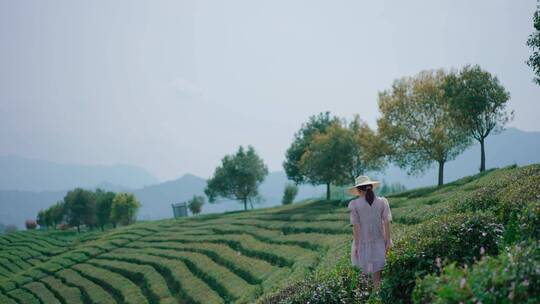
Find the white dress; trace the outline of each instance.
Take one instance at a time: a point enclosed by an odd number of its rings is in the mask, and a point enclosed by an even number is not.
[[[372,273],[382,270],[384,266],[386,254],[385,250],[384,229],[384,219],[391,220],[391,214],[388,202],[385,198],[380,197],[376,197],[371,206],[364,197],[360,197],[351,201],[348,206],[350,213],[350,218],[351,224],[360,226],[359,258],[354,252],[355,244],[353,239],[351,251],[351,261],[354,266],[359,267],[364,273]]]

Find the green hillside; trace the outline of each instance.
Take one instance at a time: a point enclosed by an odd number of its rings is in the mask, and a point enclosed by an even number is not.
[[[104,232],[77,233],[61,231],[31,231],[11,233],[0,237],[0,303],[225,303],[229,302],[302,303],[309,299],[311,303],[329,303],[335,299],[347,303],[357,301],[410,302],[417,278],[427,277],[414,292],[418,302],[430,302],[441,287],[429,274],[440,273],[436,260],[438,256],[444,265],[454,262],[469,264],[474,268],[477,261],[488,255],[495,257],[514,244],[538,244],[540,164],[520,168],[512,167],[487,172],[481,175],[465,178],[442,187],[424,188],[405,192],[389,197],[393,215],[393,236],[395,247],[389,256],[380,295],[372,295],[362,281],[356,282],[357,271],[349,266],[351,231],[345,201],[314,201],[282,207],[183,219],[146,222]],[[527,288],[538,288],[538,275],[528,278],[526,292],[532,294]],[[327,288],[323,296],[315,285]],[[538,268],[538,260],[526,260]],[[453,280],[449,265],[448,280]]]

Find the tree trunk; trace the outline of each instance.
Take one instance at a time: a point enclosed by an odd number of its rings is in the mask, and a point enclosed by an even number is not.
[[[326,189],[326,199],[329,200],[331,199],[330,188],[330,183],[327,183],[326,186],[327,186]]]
[[[77,225],[77,232],[80,233],[80,227],[81,226]]]
[[[244,210],[247,211],[247,199],[243,199],[244,206]]]
[[[439,165],[438,180],[438,186],[442,186],[444,183],[444,161],[439,161]]]
[[[485,146],[484,139],[483,137],[480,141],[481,149],[481,157],[480,172],[484,172],[485,170]]]

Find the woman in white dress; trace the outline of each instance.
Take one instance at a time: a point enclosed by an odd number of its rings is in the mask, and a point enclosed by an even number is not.
[[[380,182],[371,180],[366,176],[359,176],[356,180],[355,185],[349,189],[349,193],[358,197],[349,203],[348,208],[350,211],[350,220],[353,227],[353,240],[351,254],[351,261],[353,265],[360,268],[363,273],[373,274],[374,288],[378,291],[380,284],[382,270],[385,264],[386,255],[392,246],[390,222],[391,220],[391,214],[388,202],[385,198],[376,196],[373,190],[380,185]]]

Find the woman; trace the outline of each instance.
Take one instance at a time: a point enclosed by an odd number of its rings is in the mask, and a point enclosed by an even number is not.
[[[379,289],[381,277],[381,272],[385,263],[385,257],[392,245],[390,228],[391,214],[388,202],[385,198],[375,196],[373,190],[381,184],[377,181],[371,181],[369,177],[365,176],[359,176],[356,180],[355,185],[349,189],[349,193],[358,197],[349,203],[348,208],[350,211],[350,220],[353,227],[353,234],[354,238],[351,253],[351,260],[353,265],[360,268],[365,273],[372,273],[373,277],[375,290]]]

